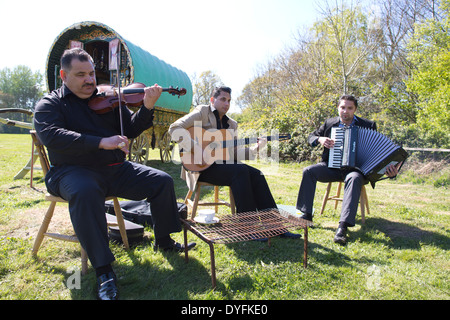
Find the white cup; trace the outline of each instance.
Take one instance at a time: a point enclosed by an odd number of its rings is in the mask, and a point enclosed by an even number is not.
[[[198,211],[199,217],[202,220],[208,223],[213,221],[215,215],[215,211],[212,209],[203,209]]]

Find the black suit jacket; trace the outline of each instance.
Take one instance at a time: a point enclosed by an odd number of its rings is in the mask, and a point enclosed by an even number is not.
[[[308,139],[308,143],[312,146],[316,146],[320,143],[317,141],[319,137],[331,137],[331,127],[338,127],[340,122],[340,117],[335,117],[326,120],[319,128],[309,135]],[[369,128],[377,131],[376,124],[374,121],[369,120],[355,116],[356,120],[355,121],[355,125],[360,127]],[[329,149],[325,147],[322,156],[322,161],[328,163],[329,153]]]

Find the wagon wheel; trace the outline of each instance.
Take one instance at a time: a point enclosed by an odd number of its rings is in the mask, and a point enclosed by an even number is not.
[[[174,149],[175,144],[176,143],[171,140],[171,137],[167,130],[163,135],[160,142],[159,141],[160,155],[161,160],[163,163],[167,163],[171,162],[172,158],[172,154]]]
[[[134,162],[142,164],[146,164],[148,160],[149,154],[148,149],[149,151],[149,142],[148,138],[146,134],[141,134],[141,135],[131,141],[130,148],[129,159]]]

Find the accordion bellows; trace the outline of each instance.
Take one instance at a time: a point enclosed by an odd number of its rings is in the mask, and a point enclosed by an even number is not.
[[[374,130],[355,126],[349,128],[333,127],[331,133],[331,137],[335,142],[334,147],[330,149],[330,154],[328,167],[333,168],[353,168],[361,172],[369,181],[374,182],[378,181],[385,173],[387,166],[405,161],[408,156],[407,152],[400,146],[394,143],[388,138],[382,134]]]

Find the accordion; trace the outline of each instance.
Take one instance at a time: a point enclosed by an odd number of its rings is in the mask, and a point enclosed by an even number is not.
[[[401,147],[397,145],[380,133],[374,130],[355,126],[349,128],[333,127],[331,131],[331,137],[335,142],[334,148],[330,148],[328,168],[353,168],[360,172],[371,182],[377,182],[385,173],[386,167],[393,164],[394,165],[405,161],[408,156],[407,152]]]

